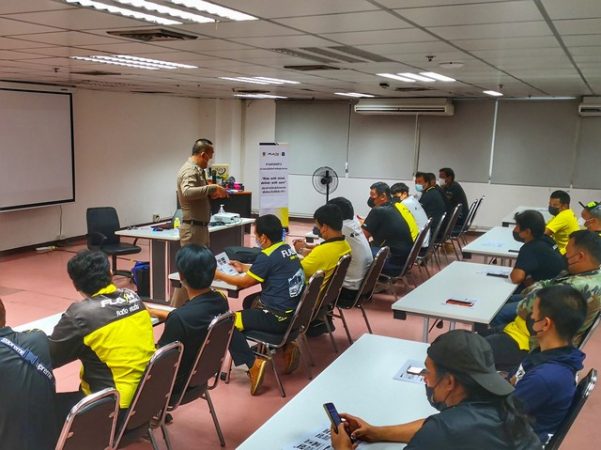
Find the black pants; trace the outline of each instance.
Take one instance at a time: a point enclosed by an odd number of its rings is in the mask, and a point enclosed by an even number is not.
[[[511,374],[518,368],[523,359],[527,356],[528,352],[520,349],[516,341],[506,334],[504,332],[488,335],[486,339],[491,346],[493,351],[494,358],[496,369]]]
[[[338,298],[337,306],[344,308],[348,308],[352,307],[355,301],[357,296],[358,290],[354,290],[348,289],[343,287]]]
[[[262,331],[277,334],[284,334],[289,324],[293,314],[289,314],[287,319],[283,320],[274,314],[262,308],[259,303],[259,292],[248,296],[244,299],[243,304],[244,309],[240,312],[242,316],[242,322],[244,327],[244,331]],[[246,364],[249,368],[254,364],[255,356],[242,332],[237,329],[234,329],[229,348],[230,353],[236,365]]]

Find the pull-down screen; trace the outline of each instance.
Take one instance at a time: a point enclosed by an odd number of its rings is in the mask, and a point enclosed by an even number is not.
[[[74,201],[74,163],[71,94],[63,93],[0,89],[0,211],[27,208]]]

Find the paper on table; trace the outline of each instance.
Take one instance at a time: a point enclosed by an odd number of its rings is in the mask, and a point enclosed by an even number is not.
[[[403,365],[399,371],[394,375],[393,379],[400,381],[402,381],[420,384],[424,383],[422,375],[412,374],[407,371],[411,367],[424,368],[424,362],[416,360],[407,360]]]
[[[215,256],[216,258],[218,269],[223,272],[229,275],[239,275],[239,273],[230,263],[229,258],[225,252],[221,252]]]
[[[281,450],[325,450],[332,449],[331,445],[331,435],[329,427],[323,427],[313,433],[307,435],[307,437],[302,441],[295,444],[289,444],[281,448]],[[357,447],[358,449],[365,448],[365,446],[360,443]]]

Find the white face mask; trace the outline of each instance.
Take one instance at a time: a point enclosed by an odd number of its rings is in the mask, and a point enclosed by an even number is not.
[[[445,179],[441,178],[438,179],[439,186],[443,187],[444,185],[445,187],[446,182],[445,184]]]

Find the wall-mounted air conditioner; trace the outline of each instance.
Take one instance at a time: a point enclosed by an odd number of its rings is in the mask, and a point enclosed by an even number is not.
[[[418,98],[410,99],[361,99],[354,107],[354,111],[360,114],[383,115],[429,115],[452,116],[454,113],[454,107],[452,101],[446,98]]]
[[[578,112],[580,116],[588,117],[591,116],[601,116],[601,97],[583,97],[582,102],[578,107]]]

